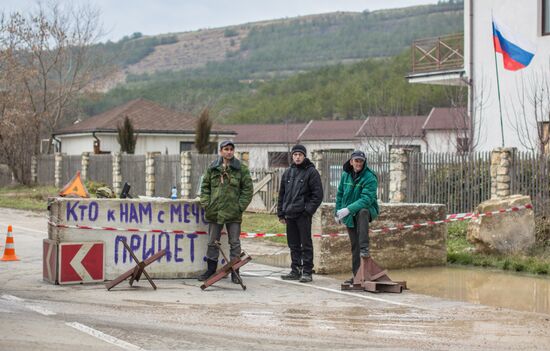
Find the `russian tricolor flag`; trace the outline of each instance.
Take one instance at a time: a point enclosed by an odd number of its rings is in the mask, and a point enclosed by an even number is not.
[[[492,26],[493,28],[493,39],[495,51],[503,55],[504,67],[505,69],[515,71],[526,67],[531,62],[536,50],[535,45],[529,41],[514,34],[506,27],[493,18]]]

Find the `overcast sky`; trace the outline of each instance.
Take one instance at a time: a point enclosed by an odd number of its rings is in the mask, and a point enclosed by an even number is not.
[[[367,9],[371,11],[380,9],[411,6],[422,4],[437,3],[437,0],[88,0],[88,2],[100,9],[104,28],[107,33],[104,40],[109,39],[115,41],[126,35],[138,32],[148,35],[164,33],[190,31],[205,28],[213,28],[239,24],[248,22],[338,11],[350,11],[361,12]],[[6,12],[16,11],[25,12],[36,5],[36,0],[0,0],[1,9]],[[74,3],[82,0],[73,0]]]

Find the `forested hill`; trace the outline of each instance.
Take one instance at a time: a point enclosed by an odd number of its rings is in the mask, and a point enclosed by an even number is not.
[[[130,74],[152,74],[159,71],[189,70],[209,66],[207,71],[227,71],[245,78],[250,75],[264,76],[269,73],[309,69],[335,63],[355,61],[375,57],[387,57],[395,55],[409,47],[414,39],[460,32],[463,26],[462,4],[453,2],[396,9],[357,13],[351,12],[341,12],[251,23],[215,29],[203,29],[198,31],[145,37],[136,32],[116,43],[111,42],[100,44],[98,48],[113,56],[120,67]]]
[[[116,43],[101,44],[97,47],[107,53],[118,53],[115,59],[123,74],[117,76],[121,85],[107,93],[82,103],[85,115],[93,115],[137,97],[147,97],[171,108],[196,113],[206,105],[213,108],[225,122],[249,121],[254,113],[261,113],[266,120],[275,121],[292,115],[299,119],[309,118],[299,109],[295,111],[287,101],[299,99],[300,79],[291,79],[296,73],[319,72],[326,79],[347,76],[342,67],[327,71],[322,69],[333,66],[360,64],[353,69],[361,71],[364,77],[369,76],[368,67],[379,70],[377,74],[391,75],[393,80],[402,79],[408,68],[407,58],[402,58],[398,64],[389,64],[395,55],[403,54],[415,39],[463,32],[463,4],[457,0],[438,4],[360,13],[342,12],[244,24],[229,27],[151,37],[144,37],[136,33]],[[276,116],[283,112],[279,107],[265,110],[269,105],[265,100],[262,108],[250,105],[268,91],[278,89],[282,86],[297,93],[291,97],[286,94],[286,116]],[[342,107],[339,112],[319,107],[306,113],[321,118],[352,117],[365,108],[356,103],[353,111]],[[410,113],[427,109],[412,101],[408,107],[377,106],[378,110],[390,113]],[[367,65],[360,63],[368,59],[379,60],[380,68],[372,62]],[[350,83],[342,81],[331,81],[334,91],[338,91],[338,84]],[[355,93],[365,93],[366,86],[356,86]],[[285,84],[279,80],[286,77],[292,77]],[[389,71],[389,66],[398,66],[399,70]],[[424,98],[423,103],[426,107],[430,99]],[[310,94],[319,93],[314,88]],[[289,89],[288,84],[296,85]],[[307,98],[320,98],[312,95]]]

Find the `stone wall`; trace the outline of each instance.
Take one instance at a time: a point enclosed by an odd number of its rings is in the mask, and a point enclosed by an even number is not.
[[[445,265],[447,257],[446,245],[447,231],[446,223],[437,225],[425,226],[418,229],[410,229],[393,231],[386,233],[371,233],[370,240],[370,251],[373,259],[385,268],[390,269],[408,268],[412,267]],[[413,224],[444,219],[446,215],[445,206],[438,204],[380,204],[380,216],[371,223],[371,228],[391,227],[401,224]],[[326,237],[324,238],[314,238],[314,248],[315,252],[314,263],[316,272],[324,274],[344,272],[351,272],[351,250],[348,237]],[[323,203],[315,215],[313,221],[312,232],[324,234],[347,233],[345,226],[336,224],[334,220],[334,203]]]
[[[407,177],[409,162],[409,150],[400,148],[390,150],[390,168],[389,201],[392,203],[399,203],[406,202],[407,182]]]
[[[515,148],[497,148],[491,151],[491,200],[500,197],[505,197],[511,195],[511,166],[513,163],[513,157],[515,152]]]

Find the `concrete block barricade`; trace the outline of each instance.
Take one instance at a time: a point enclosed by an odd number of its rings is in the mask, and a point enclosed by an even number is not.
[[[152,278],[190,278],[198,275],[207,267],[204,259],[207,243],[207,224],[204,218],[204,212],[198,201],[191,200],[147,199],[102,199],[56,198],[50,200],[49,212],[50,222],[48,236],[50,241],[58,245],[62,243],[104,242],[105,251],[104,258],[104,279],[111,280],[136,265],[122,243],[125,240],[139,260],[144,260],[163,248],[167,250],[166,255],[146,268]],[[228,252],[227,235],[222,237],[222,248]],[[91,227],[91,229],[80,229],[75,226]],[[113,230],[116,228],[130,229],[129,231]],[[73,261],[71,265],[80,265]]]
[[[402,229],[386,232],[370,233],[370,253],[374,260],[382,267],[388,269],[395,269],[428,266],[446,265],[447,255],[446,247],[447,229],[446,224],[436,224],[413,229]],[[375,221],[371,222],[371,229],[421,223],[445,219],[446,215],[445,205],[433,204],[385,203],[380,205],[380,215]],[[351,247],[347,236],[340,236],[336,237],[314,237],[314,268],[317,273],[326,274],[351,272]],[[326,234],[347,233],[345,226],[335,223],[334,216],[334,203],[323,203],[313,218],[312,233]]]

